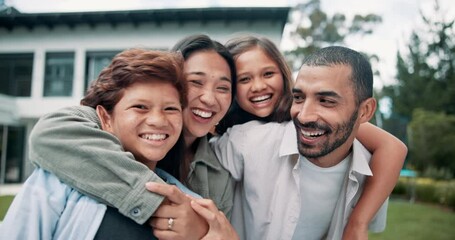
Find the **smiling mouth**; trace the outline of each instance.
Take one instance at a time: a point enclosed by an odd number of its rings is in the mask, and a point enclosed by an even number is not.
[[[300,129],[300,133],[301,133],[303,137],[310,139],[314,139],[323,136],[326,132],[327,131],[319,130],[311,130],[313,131],[308,130]]]
[[[271,100],[272,96],[272,94],[266,94],[268,95],[264,95],[251,98],[250,101],[254,103],[261,103],[266,101]]]
[[[198,109],[192,109],[192,113],[197,116],[202,118],[207,119],[211,118],[213,116],[213,112],[205,111]]]
[[[162,141],[168,138],[170,136],[167,134],[141,134],[140,137],[147,140],[158,141]]]

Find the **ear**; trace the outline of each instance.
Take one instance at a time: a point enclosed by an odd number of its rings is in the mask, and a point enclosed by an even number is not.
[[[99,120],[100,118],[101,126],[102,130],[109,131],[107,132],[112,132],[112,119],[110,115],[106,109],[102,106],[101,105],[97,105],[96,110]]]
[[[376,99],[372,98],[368,98],[361,103],[359,109],[359,117],[360,123],[364,123],[369,121],[374,115],[376,110],[377,102],[376,104]]]

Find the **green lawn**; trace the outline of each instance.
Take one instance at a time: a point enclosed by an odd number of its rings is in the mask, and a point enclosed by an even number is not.
[[[5,196],[0,196],[0,221],[3,220],[5,214],[10,204],[13,200],[14,196],[11,196],[7,195]]]
[[[385,231],[382,233],[368,235],[370,240],[429,240],[451,240],[455,239],[455,212],[447,210],[437,206],[420,204],[411,204],[407,202],[399,201],[391,201],[389,205],[388,212],[387,226]]]
[[[369,239],[372,240],[429,240],[451,240],[455,239],[455,212],[443,209],[441,207],[421,204],[412,204],[401,201],[394,200],[389,203],[387,225],[386,229],[383,233],[375,234],[370,234]],[[0,196],[0,221],[2,220],[9,204],[13,200],[13,196]]]

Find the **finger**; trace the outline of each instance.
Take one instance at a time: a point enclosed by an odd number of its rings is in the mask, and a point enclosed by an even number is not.
[[[159,194],[168,198],[171,202],[175,203],[180,204],[186,201],[188,199],[187,198],[184,193],[180,191],[177,187],[173,185],[163,184],[152,182],[147,182],[145,186],[146,186],[146,189],[152,192]]]
[[[162,240],[171,240],[182,239],[176,232],[165,230],[154,229],[153,232],[154,236],[159,239]]]
[[[155,229],[164,231],[169,230],[169,218],[165,218],[153,217],[152,218],[149,222],[151,226]]]
[[[210,209],[206,208],[195,201],[191,201],[191,205],[194,211],[200,215],[202,217],[208,222],[211,227],[216,221],[216,212],[211,211]]]
[[[179,208],[178,205],[161,205],[153,214],[152,216],[154,217],[169,218],[176,218],[179,212]]]
[[[213,212],[218,212],[219,209],[217,207],[214,202],[210,199],[193,199],[193,201],[197,202],[199,204],[204,207],[209,209]]]

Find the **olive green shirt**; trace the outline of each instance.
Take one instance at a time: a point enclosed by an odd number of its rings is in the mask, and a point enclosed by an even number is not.
[[[157,209],[163,200],[162,196],[149,192],[145,188],[145,183],[150,181],[164,183],[156,174],[141,163],[135,160],[133,155],[129,152],[125,152],[117,138],[101,129],[100,122],[94,109],[86,106],[76,106],[62,109],[56,112],[45,115],[37,123],[30,134],[30,148],[29,155],[32,163],[54,174],[63,182],[83,193],[101,202],[119,209],[119,212],[140,224],[145,223]],[[233,199],[233,183],[229,174],[221,166],[206,141],[201,140],[199,148],[195,156],[195,160],[191,165],[191,170],[188,181],[191,189],[205,198],[211,198],[229,217]]]

